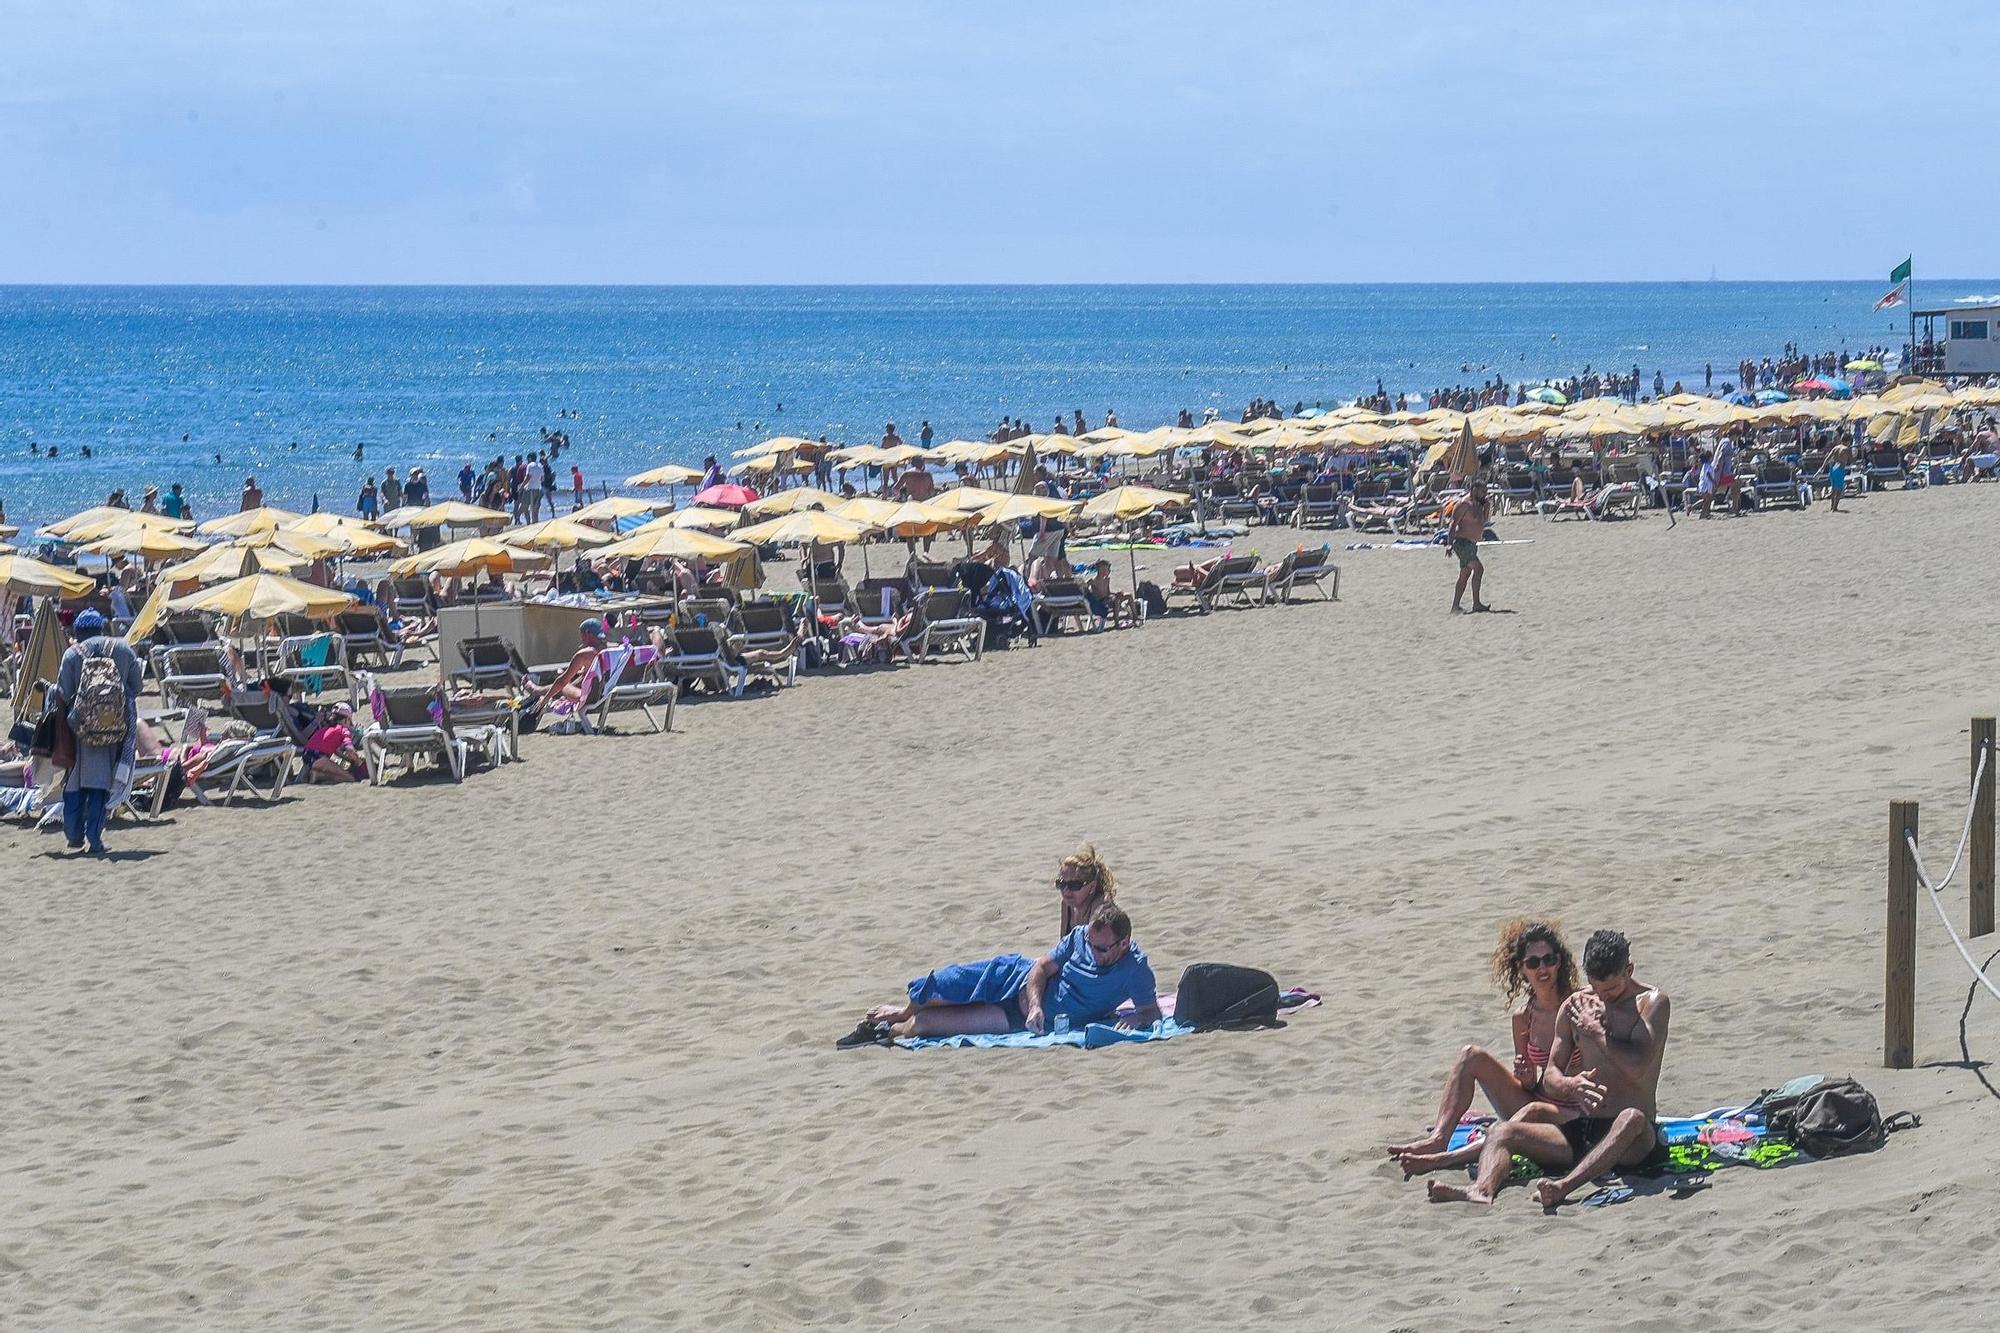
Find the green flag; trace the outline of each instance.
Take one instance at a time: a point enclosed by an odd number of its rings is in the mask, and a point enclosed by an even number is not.
[[[1894,268],[1889,276],[1889,280],[1893,283],[1900,283],[1909,279],[1911,272],[1911,258],[1906,258],[1903,262]]]

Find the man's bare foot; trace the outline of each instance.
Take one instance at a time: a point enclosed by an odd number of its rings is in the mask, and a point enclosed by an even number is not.
[[[1433,1203],[1461,1202],[1487,1205],[1493,1200],[1475,1186],[1458,1186],[1430,1180],[1427,1184],[1427,1198]]]
[[[908,1006],[892,1005],[880,1005],[868,1011],[866,1017],[868,1021],[876,1023],[895,1023],[910,1018],[911,1012]]]
[[[1461,606],[1455,603],[1450,609],[1450,614],[1463,614],[1465,609]]]
[[[1570,1189],[1557,1179],[1545,1177],[1534,1182],[1533,1196],[1538,1205],[1547,1208],[1555,1207],[1566,1199]]]

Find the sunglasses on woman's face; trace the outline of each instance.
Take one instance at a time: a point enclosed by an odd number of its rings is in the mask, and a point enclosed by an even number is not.
[[[1559,961],[1559,955],[1552,954],[1528,956],[1524,958],[1522,966],[1527,969],[1540,969],[1546,967],[1555,967]]]
[[[1087,879],[1063,877],[1057,877],[1056,885],[1060,891],[1072,891],[1087,887],[1094,881]]]

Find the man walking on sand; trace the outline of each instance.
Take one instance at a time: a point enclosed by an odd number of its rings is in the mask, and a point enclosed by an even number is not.
[[[1478,543],[1484,535],[1490,515],[1484,480],[1475,477],[1469,483],[1467,493],[1448,504],[1445,513],[1450,533],[1451,547],[1459,562],[1460,568],[1451,611],[1456,614],[1464,610],[1462,603],[1469,582],[1472,595],[1472,612],[1484,612],[1490,609],[1479,599],[1484,568],[1478,553]]]
[[[1427,1188],[1431,1201],[1490,1203],[1508,1175],[1511,1154],[1518,1154],[1557,1174],[1536,1181],[1532,1197],[1546,1208],[1559,1204],[1576,1188],[1613,1169],[1653,1168],[1666,1161],[1667,1151],[1655,1123],[1657,1091],[1669,1030],[1670,999],[1661,989],[1634,979],[1626,936],[1614,930],[1598,930],[1586,942],[1583,966],[1589,986],[1570,995],[1558,1011],[1552,1045],[1538,1093],[1548,1103],[1581,1105],[1583,1113],[1561,1124],[1513,1119],[1497,1125],[1485,1139],[1474,1183],[1468,1188],[1432,1181]],[[1582,1067],[1576,1075],[1564,1072],[1579,1053]]]

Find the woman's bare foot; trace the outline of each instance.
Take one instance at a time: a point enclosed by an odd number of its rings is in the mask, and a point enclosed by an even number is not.
[[[1492,1203],[1492,1198],[1481,1191],[1475,1186],[1458,1186],[1430,1180],[1427,1184],[1427,1196],[1431,1203],[1462,1202],[1485,1205]]]
[[[1441,1170],[1455,1164],[1449,1160],[1451,1154],[1440,1152],[1405,1153],[1398,1159],[1405,1175],[1405,1179]]]
[[[880,1005],[868,1011],[866,1018],[869,1022],[893,1024],[908,1020],[914,1012],[908,1005]]]
[[[1555,1207],[1565,1200],[1571,1189],[1560,1180],[1549,1176],[1535,1181],[1533,1188],[1533,1196],[1537,1204],[1546,1208]]]
[[[1425,1154],[1438,1152],[1448,1145],[1448,1136],[1432,1134],[1419,1139],[1400,1144],[1394,1144],[1386,1146],[1386,1152],[1389,1157],[1399,1159],[1415,1154]]]

